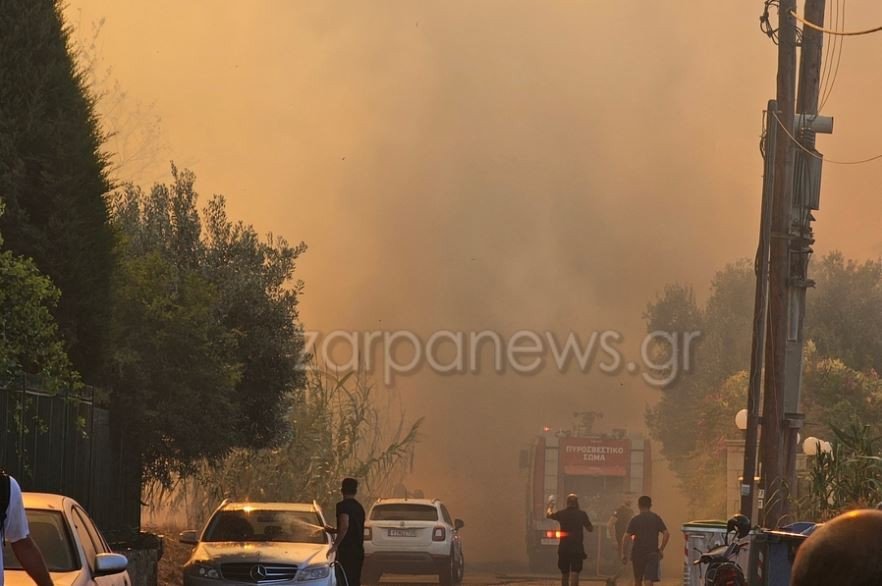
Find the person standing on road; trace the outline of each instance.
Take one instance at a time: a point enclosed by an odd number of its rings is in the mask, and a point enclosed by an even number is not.
[[[660,581],[660,562],[663,557],[663,552],[669,542],[670,534],[664,522],[659,515],[651,511],[652,503],[650,496],[641,496],[638,500],[639,513],[630,520],[620,545],[620,553],[623,564],[627,564],[626,541],[633,539],[631,555],[634,577],[634,586],[652,585]],[[659,533],[663,536],[660,548],[658,542]]]
[[[583,567],[583,562],[586,557],[583,545],[583,529],[592,532],[593,527],[587,514],[579,508],[578,496],[570,493],[567,497],[567,507],[554,513],[551,500],[546,513],[547,518],[555,520],[560,524],[561,535],[558,550],[558,566],[561,572],[561,586],[579,586],[579,574]]]
[[[365,512],[362,506],[355,498],[359,483],[353,478],[343,478],[341,485],[342,500],[336,504],[337,530],[328,528],[331,533],[336,533],[335,539],[328,553],[329,557],[336,553],[337,568],[343,572],[338,572],[338,586],[360,586],[361,574],[364,558],[364,534]]]
[[[632,501],[629,498],[624,500],[620,506],[613,512],[608,522],[607,527],[610,537],[614,544],[615,550],[617,551],[627,530],[628,525],[632,517],[634,516],[634,512],[631,506]]]
[[[16,480],[0,470],[0,532],[3,544],[9,543],[14,554],[22,567],[38,586],[54,586],[42,554],[29,535],[29,529],[20,488]],[[0,566],[3,561],[3,548],[0,546]],[[4,577],[0,572],[0,586],[4,585]]]

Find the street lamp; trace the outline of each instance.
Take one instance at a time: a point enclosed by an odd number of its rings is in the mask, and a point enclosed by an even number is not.
[[[832,453],[832,445],[830,442],[822,440],[811,435],[804,440],[802,446],[804,454],[808,456],[815,456],[819,453]]]
[[[748,413],[747,409],[742,409],[736,413],[735,418],[735,424],[738,429],[742,431],[747,430],[748,422]]]

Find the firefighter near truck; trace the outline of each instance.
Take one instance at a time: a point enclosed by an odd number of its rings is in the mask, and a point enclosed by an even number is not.
[[[603,577],[617,574],[621,567],[615,536],[609,535],[606,525],[613,512],[627,499],[650,493],[651,469],[650,442],[643,435],[614,429],[611,433],[593,433],[582,431],[553,431],[546,427],[544,433],[536,438],[528,450],[522,454],[522,466],[528,470],[527,481],[526,548],[531,572],[549,573],[555,570],[557,550],[561,535],[557,522],[545,516],[550,503],[564,504],[568,494],[577,494],[582,509],[586,511],[596,530],[585,535],[585,573]]]

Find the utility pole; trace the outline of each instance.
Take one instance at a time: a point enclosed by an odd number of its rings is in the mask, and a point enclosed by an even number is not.
[[[771,223],[768,320],[762,424],[762,483],[765,498],[764,525],[777,526],[789,514],[789,502],[796,485],[795,461],[798,448],[797,433],[805,418],[800,411],[800,392],[806,288],[813,285],[806,275],[813,242],[811,211],[818,209],[822,157],[814,148],[816,131],[832,132],[832,119],[825,119],[827,127],[817,115],[820,65],[823,34],[808,27],[803,28],[798,113],[794,112],[796,48],[795,0],[781,0],[779,7],[779,45],[777,91],[778,112],[776,120],[778,135],[775,147],[775,168]],[[823,25],[825,0],[806,0],[805,19],[819,25]],[[791,137],[798,137],[799,145],[795,145]]]
[[[747,423],[742,481],[740,489],[741,500],[740,513],[753,519],[754,491],[755,485],[760,403],[767,308],[771,214],[774,180],[776,140],[778,132],[778,125],[775,116],[778,109],[776,100],[770,100],[767,105],[763,146],[764,165],[759,240],[755,261],[756,284],[747,408]]]
[[[787,477],[784,439],[786,435],[784,412],[785,364],[785,352],[787,341],[788,306],[789,242],[793,176],[793,155],[791,142],[785,133],[793,135],[796,63],[796,24],[792,13],[796,6],[795,0],[779,0],[777,96],[778,112],[768,112],[780,131],[774,154],[775,167],[771,222],[768,319],[764,382],[761,448],[761,480],[764,499],[762,516],[764,526],[777,526],[784,509],[784,482]]]
[[[795,148],[794,185],[791,218],[789,297],[789,313],[785,371],[786,383],[784,390],[785,416],[790,422],[785,439],[786,472],[790,489],[796,486],[796,455],[799,450],[797,431],[804,418],[801,411],[800,398],[802,367],[806,289],[814,284],[808,277],[807,270],[814,240],[811,224],[813,217],[811,212],[818,209],[820,189],[821,157],[815,149],[815,122],[817,117],[820,86],[820,68],[824,33],[804,25],[802,36],[797,104],[797,125],[798,139],[803,148]],[[826,0],[806,0],[804,15],[806,21],[823,26]]]

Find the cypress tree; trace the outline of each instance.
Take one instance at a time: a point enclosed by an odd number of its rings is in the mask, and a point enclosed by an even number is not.
[[[63,22],[60,5],[56,0],[0,0],[0,195],[6,202],[6,213],[0,222],[8,250],[33,259],[40,271],[49,276],[62,294],[55,314],[73,363],[87,382],[95,383],[105,358],[108,335],[111,278],[114,266],[113,239],[105,196],[110,188],[106,157],[101,153],[102,138],[93,103],[71,52],[68,31]]]

